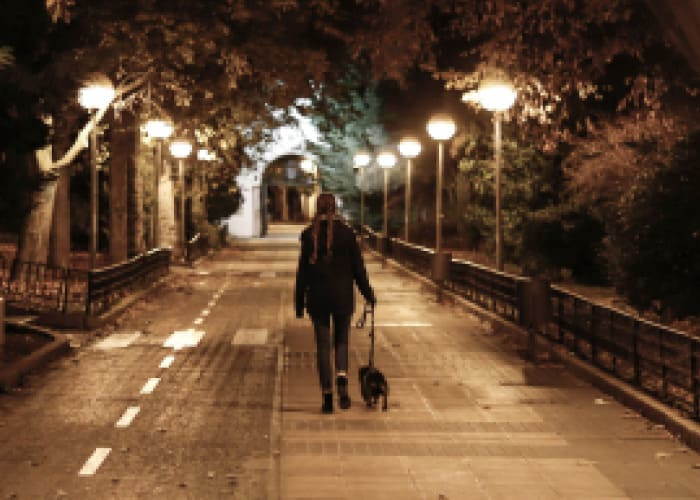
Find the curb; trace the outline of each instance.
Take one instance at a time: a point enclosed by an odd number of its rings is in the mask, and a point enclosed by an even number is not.
[[[537,338],[538,345],[543,345],[560,362],[576,375],[614,398],[622,404],[638,412],[651,421],[660,424],[694,450],[700,451],[700,424],[638,389],[592,365],[579,359],[564,347],[539,334]],[[529,338],[529,332],[518,325],[511,323],[490,311],[484,309],[449,290],[443,289],[443,296],[467,309],[477,316],[492,323],[497,323],[499,328]],[[436,285],[427,278],[403,266],[393,259],[385,259],[389,264],[434,290]],[[373,254],[381,256],[372,250]]]
[[[70,351],[70,345],[68,339],[62,335],[51,330],[42,327],[21,322],[17,322],[10,320],[6,320],[6,324],[12,326],[14,330],[25,331],[51,337],[53,340],[44,346],[18,361],[6,367],[0,369],[0,392],[7,392],[11,389],[19,384],[24,376],[60,354]]]

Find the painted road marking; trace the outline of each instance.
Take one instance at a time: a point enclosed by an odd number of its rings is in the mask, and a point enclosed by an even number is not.
[[[142,394],[148,394],[152,393],[160,381],[160,378],[149,378],[147,382],[145,383],[140,392]]]
[[[263,328],[259,329],[238,329],[234,335],[231,343],[235,345],[248,344],[263,344],[267,343],[268,335],[268,329]]]
[[[169,355],[165,357],[164,357],[159,366],[159,368],[167,369],[171,366],[175,359],[173,355]]]
[[[201,316],[206,317],[210,314],[210,310],[209,309],[205,309],[201,312]]]
[[[97,470],[101,465],[111,451],[111,448],[97,448],[93,453],[88,459],[83,466],[79,473],[80,476],[89,476],[94,475]]]
[[[430,327],[434,326],[430,323],[416,322],[399,322],[397,323],[375,323],[375,327]]]
[[[201,330],[187,329],[188,330],[176,331],[164,342],[163,347],[169,347],[178,350],[189,347],[194,347],[199,343],[205,332]]]
[[[141,332],[138,331],[134,332],[114,333],[96,343],[95,346],[96,349],[106,350],[126,347],[129,345],[141,335]]]
[[[216,301],[213,300],[208,303],[208,307],[211,308],[216,305]]]
[[[115,427],[120,428],[124,428],[128,427],[139,412],[141,408],[137,406],[135,407],[129,407],[125,410],[120,419],[116,422]]]
[[[196,325],[198,325],[202,324],[203,320],[203,318],[199,317],[200,318],[196,318],[193,323]]]

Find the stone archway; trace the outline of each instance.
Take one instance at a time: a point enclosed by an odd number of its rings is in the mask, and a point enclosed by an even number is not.
[[[264,196],[263,232],[266,232],[268,224],[278,222],[291,223],[295,222],[300,223],[308,221],[313,215],[313,201],[318,192],[317,180],[314,172],[309,172],[303,169],[301,165],[306,156],[295,154],[288,154],[280,157],[269,163],[265,169],[262,180],[262,192]]]

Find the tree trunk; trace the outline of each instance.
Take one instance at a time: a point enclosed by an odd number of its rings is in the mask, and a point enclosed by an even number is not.
[[[133,129],[134,139],[134,146],[133,151],[134,157],[134,161],[129,163],[129,170],[127,174],[128,186],[128,216],[127,224],[129,229],[128,256],[133,256],[144,252],[146,248],[144,226],[144,195],[143,174],[142,172],[144,159],[142,158],[144,151],[140,128],[137,123]]]
[[[20,231],[20,235],[16,257],[17,262],[27,262],[46,263],[49,249],[50,232],[53,216],[54,203],[58,178],[49,176],[42,184],[41,188],[34,193],[32,208],[25,220]],[[52,164],[52,146],[36,151],[33,157],[28,160],[34,168],[41,172],[48,172]],[[13,273],[13,278],[17,278],[17,268]]]
[[[51,229],[48,264],[53,267],[66,268],[70,267],[71,238],[70,227],[70,171],[64,168],[59,175],[56,186],[52,225]]]
[[[111,157],[109,175],[109,218],[110,222],[109,241],[109,254],[111,263],[118,263],[126,260],[128,252],[128,227],[127,220],[128,172],[134,160],[133,156],[134,152],[133,115],[126,113],[122,113],[120,122],[113,123],[111,134]]]

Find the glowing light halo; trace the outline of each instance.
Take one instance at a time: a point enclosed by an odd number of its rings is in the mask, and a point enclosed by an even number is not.
[[[449,115],[442,113],[438,113],[431,117],[427,125],[427,130],[430,136],[435,140],[441,141],[448,140],[453,136],[456,130],[456,126],[453,119]]]
[[[412,137],[404,137],[400,142],[398,146],[399,152],[402,157],[409,158],[414,158],[419,155],[422,149],[422,145],[416,138]]]
[[[170,145],[170,151],[173,157],[180,159],[186,158],[191,154],[192,150],[192,146],[190,142],[183,140],[174,140]]]

